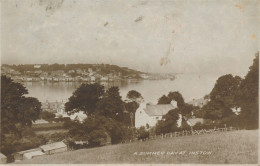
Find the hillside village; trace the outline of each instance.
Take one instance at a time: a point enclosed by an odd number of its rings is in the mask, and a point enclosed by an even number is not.
[[[57,64],[49,65],[44,64],[24,65],[9,65],[3,64],[1,67],[1,73],[9,77],[18,82],[35,82],[39,81],[58,82],[108,82],[124,80],[129,80],[152,79],[175,79],[175,74],[156,74],[146,73],[130,69],[126,67],[120,67],[115,65],[101,64],[73,64],[61,65]]]

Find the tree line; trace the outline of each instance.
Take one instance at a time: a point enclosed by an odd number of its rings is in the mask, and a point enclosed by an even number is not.
[[[164,95],[158,99],[158,104],[169,104],[173,100],[177,101],[178,108],[171,110],[165,115],[163,117],[151,131],[155,132],[156,134],[167,133],[185,129],[190,130],[190,126],[188,126],[185,119],[182,119],[182,124],[180,128],[177,128],[177,121],[179,118],[178,114],[180,114],[187,119],[191,117],[192,113],[196,118],[204,118],[204,124],[199,123],[194,126],[193,129],[211,128],[218,127],[230,126],[237,127],[243,129],[258,129],[259,113],[259,93],[258,95],[259,87],[259,52],[257,52],[253,61],[253,64],[249,68],[247,75],[243,78],[229,74],[224,75],[218,78],[211,92],[207,95],[205,95],[204,99],[209,99],[209,102],[201,108],[190,105],[184,102],[182,95],[178,92],[171,92],[167,95],[168,96]]]

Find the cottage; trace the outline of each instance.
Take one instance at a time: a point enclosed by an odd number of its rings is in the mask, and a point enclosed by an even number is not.
[[[194,106],[200,107],[201,108],[205,105],[211,100],[209,99],[199,98],[201,99],[194,99],[191,101],[187,103],[190,104]]]
[[[188,125],[192,127],[199,123],[203,124],[204,123],[204,119],[202,118],[191,118],[186,121]]]
[[[95,82],[96,78],[93,76],[91,76],[90,79],[91,82]]]
[[[0,164],[5,164],[7,162],[7,158],[4,154],[0,153]]]
[[[45,155],[41,150],[40,148],[35,148],[37,149],[32,149],[24,151],[17,152],[13,154],[15,161],[20,161],[26,159],[31,159],[36,157],[39,156]]]
[[[35,65],[34,66],[35,69],[38,69],[42,66],[37,64]]]
[[[87,115],[82,111],[75,113],[71,115],[70,114],[70,119],[73,120],[79,121],[81,124],[87,117]]]
[[[33,122],[31,123],[36,124],[45,124],[49,123],[49,122],[43,119],[38,119]]]
[[[53,143],[41,146],[40,147],[45,154],[51,154],[63,152],[67,151],[67,145],[63,142],[57,142]]]
[[[139,107],[136,111],[135,116],[135,127],[138,128],[142,126],[146,126],[147,123],[150,127],[155,126],[158,121],[161,120],[162,120],[162,116],[166,114],[171,110],[177,108],[177,103],[174,101],[172,101],[171,104],[159,104],[155,105],[147,103],[148,104],[142,103],[141,103]],[[178,122],[178,126],[180,126],[182,117],[180,117]],[[181,116],[180,114],[179,116]]]

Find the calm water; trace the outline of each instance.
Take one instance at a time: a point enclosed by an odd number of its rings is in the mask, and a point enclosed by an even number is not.
[[[188,102],[194,99],[200,98],[209,93],[213,88],[218,76],[206,75],[183,74],[181,75],[177,75],[177,78],[174,80],[146,80],[135,82],[129,82],[125,81],[106,84],[102,83],[106,88],[112,86],[118,86],[120,90],[120,94],[124,100],[128,91],[132,90],[136,90],[141,93],[144,98],[146,102],[151,102],[156,103],[159,97],[165,94],[167,95],[169,91],[179,91],[183,96],[186,102]],[[72,94],[80,85],[82,83],[76,82],[70,82],[72,83],[62,82],[53,83],[47,82],[26,82],[22,84],[24,84],[27,88],[29,92],[29,96],[38,98],[41,102],[45,102],[46,100],[51,101],[66,101]]]

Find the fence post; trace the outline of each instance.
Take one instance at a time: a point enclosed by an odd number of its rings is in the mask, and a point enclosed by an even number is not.
[[[174,132],[174,136],[176,137],[176,132]]]

